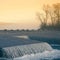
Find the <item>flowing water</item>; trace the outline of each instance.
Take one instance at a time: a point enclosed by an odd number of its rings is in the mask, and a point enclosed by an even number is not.
[[[52,49],[52,48],[49,44],[45,43],[39,43],[37,44],[33,44],[29,45],[19,46],[8,48],[10,47],[4,48],[3,47],[3,52],[5,52],[5,55],[4,55],[6,58],[0,60],[60,60],[60,50],[58,49]],[[5,59],[8,57],[10,59]],[[56,45],[55,44],[55,46],[56,46]]]
[[[47,42],[41,43],[43,42],[39,43],[35,44],[37,43],[33,44],[26,45],[16,46],[3,48],[1,49],[2,55],[3,58],[0,58],[0,60],[60,60],[60,44],[48,44]],[[19,38],[20,38],[20,37],[19,36]],[[21,36],[21,38],[22,38],[22,37]]]

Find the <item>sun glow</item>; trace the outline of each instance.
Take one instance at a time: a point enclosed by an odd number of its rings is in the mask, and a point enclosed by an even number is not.
[[[38,12],[38,11],[41,12],[41,9],[44,4],[52,4],[52,3],[60,2],[60,0],[0,0],[0,22],[2,22],[3,23],[4,22],[4,23],[15,23],[18,24],[19,23],[20,25],[23,25],[23,28],[24,28],[24,26],[27,26],[25,28],[28,28],[29,26],[31,26],[31,28],[34,28],[34,27],[37,28],[39,24],[39,21],[36,18],[35,14],[36,14],[36,12]],[[32,27],[31,25],[33,25]],[[22,28],[21,26],[20,28]],[[0,25],[1,26],[1,24]],[[4,25],[4,24],[3,25]],[[36,27],[35,26],[36,26]]]

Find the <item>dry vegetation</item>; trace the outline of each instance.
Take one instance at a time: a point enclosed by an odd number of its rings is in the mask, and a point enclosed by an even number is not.
[[[51,5],[53,6],[48,5],[44,5],[43,8],[44,13],[40,14],[39,12],[36,14],[41,23],[41,29],[56,30],[60,30],[60,3],[56,3],[56,4]],[[52,22],[48,23],[48,21],[49,20]]]

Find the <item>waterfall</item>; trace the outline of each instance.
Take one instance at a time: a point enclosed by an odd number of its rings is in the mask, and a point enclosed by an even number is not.
[[[9,58],[13,58],[20,57],[26,55],[34,54],[39,53],[41,53],[45,51],[51,51],[52,49],[52,48],[48,43],[42,42],[40,43],[30,44],[26,45],[22,45],[9,47],[0,48],[0,52],[1,56],[0,57]]]

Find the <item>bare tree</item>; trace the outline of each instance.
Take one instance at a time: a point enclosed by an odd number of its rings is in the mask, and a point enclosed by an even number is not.
[[[37,19],[41,22],[41,26],[43,23],[43,19],[41,17],[42,15],[38,12],[37,11],[36,16],[39,18]]]
[[[48,19],[49,15],[49,11],[50,7],[49,5],[44,5],[43,8],[43,10],[45,14],[44,23],[47,24]]]
[[[57,29],[60,29],[58,27],[60,27],[60,3],[56,3],[58,4],[53,4],[49,11],[49,14],[51,19],[52,27],[57,27]]]
[[[53,4],[54,12],[55,16],[56,14],[56,19],[57,25],[60,25],[60,3],[56,3],[58,4]]]
[[[60,3],[56,3],[58,4],[53,4],[52,6],[46,5],[43,6],[43,9],[44,13],[40,14],[39,12],[35,15],[37,15],[39,20],[40,20],[41,24],[41,27],[45,28],[48,27],[48,25],[47,21],[50,20],[51,20],[51,24],[49,26],[50,27],[54,29],[54,28],[59,29],[60,29]]]
[[[49,10],[49,6],[48,5],[46,6],[45,4],[43,8],[44,14],[42,12],[42,14],[38,12],[37,14],[36,14],[41,23],[41,28],[43,25],[44,29],[47,25],[48,18],[49,14],[48,16]]]

